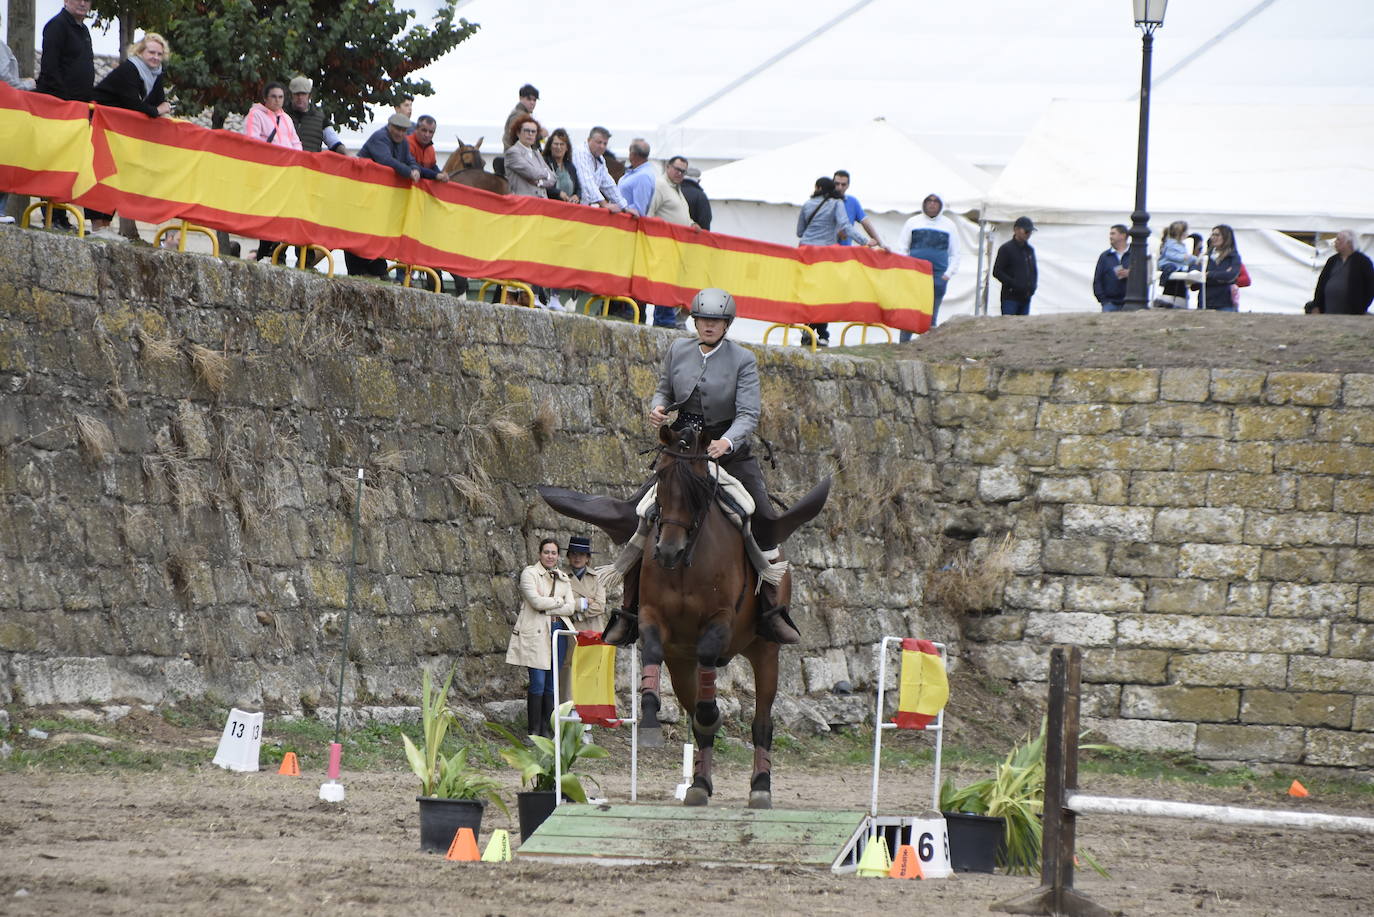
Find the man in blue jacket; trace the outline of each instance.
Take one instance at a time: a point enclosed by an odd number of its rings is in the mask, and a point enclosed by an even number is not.
[[[1109,231],[1109,248],[1100,255],[1096,265],[1093,281],[1093,292],[1103,312],[1122,311],[1126,294],[1126,285],[1129,274],[1128,228],[1122,224],[1114,224]]]

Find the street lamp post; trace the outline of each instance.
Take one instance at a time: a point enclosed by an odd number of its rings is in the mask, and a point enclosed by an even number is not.
[[[1142,32],[1142,57],[1135,201],[1129,233],[1131,240],[1129,249],[1130,269],[1123,309],[1136,310],[1148,308],[1149,279],[1148,261],[1149,215],[1146,209],[1146,194],[1152,47],[1154,31],[1162,25],[1168,0],[1133,0],[1135,24]]]

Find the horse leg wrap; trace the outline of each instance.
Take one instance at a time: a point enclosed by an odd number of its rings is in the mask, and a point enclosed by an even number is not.
[[[698,747],[694,756],[694,785],[703,785],[708,793],[712,793],[713,744],[702,747]]]
[[[692,721],[694,730],[697,736],[714,736],[721,728],[722,718],[716,700],[716,670],[712,667],[698,667],[698,697]]]
[[[759,775],[767,776],[771,771],[771,750],[767,748],[756,746],[754,750],[753,769],[753,774],[756,779]]]
[[[657,696],[660,692],[661,664],[653,663],[643,665],[642,669],[640,689],[641,693],[651,693]]]

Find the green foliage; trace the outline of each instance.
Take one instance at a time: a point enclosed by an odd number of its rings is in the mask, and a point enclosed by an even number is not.
[[[456,669],[451,669],[442,687],[434,690],[429,670],[423,671],[421,707],[422,746],[417,746],[408,735],[401,733],[406,757],[413,772],[421,782],[420,794],[427,797],[476,800],[485,799],[492,802],[508,815],[508,810],[499,795],[499,783],[477,772],[467,764],[468,748],[463,748],[447,758],[442,753],[442,746],[449,728],[456,721],[453,712],[447,705],[448,695]]]
[[[1033,874],[1039,871],[1042,845],[1042,825],[1040,816],[1044,805],[1046,723],[1043,719],[1038,736],[1014,746],[992,776],[957,789],[947,777],[940,790],[940,807],[942,811],[962,812],[1003,818],[1005,825],[1004,845],[999,854],[999,865],[1012,874]],[[1084,851],[1080,851],[1089,865],[1105,876],[1103,869]],[[1080,749],[1100,749],[1104,746],[1080,745]]]
[[[530,746],[506,728],[496,723],[487,723],[488,728],[504,739],[507,743],[500,753],[509,765],[520,772],[522,784],[536,791],[554,790],[555,766],[555,743],[551,738],[529,735]],[[576,803],[586,803],[587,796],[581,781],[585,779],[600,785],[591,775],[575,773],[578,760],[606,758],[609,752],[593,743],[584,743],[583,738],[591,728],[585,724],[560,722],[556,714],[550,717],[553,728],[559,739],[558,746],[561,759],[561,794]],[[572,709],[572,703],[564,703],[560,709],[561,715],[567,715]]]
[[[146,0],[143,24],[165,34],[174,51],[167,61],[168,83],[181,111],[212,108],[212,125],[220,127],[228,113],[244,113],[260,98],[263,85],[274,80],[285,84],[298,73],[314,80],[313,98],[337,126],[356,129],[369,121],[368,106],[390,106],[407,97],[432,96],[433,88],[427,80],[411,79],[410,75],[446,54],[477,31],[478,26],[455,16],[456,0],[446,0],[428,26],[418,24],[406,29],[410,11],[397,9],[393,0],[166,0],[162,3]]]

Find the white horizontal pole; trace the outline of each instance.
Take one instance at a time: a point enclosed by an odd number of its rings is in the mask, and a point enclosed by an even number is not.
[[[1293,811],[1256,809],[1233,806],[1217,806],[1147,799],[1087,795],[1071,792],[1066,796],[1065,807],[1079,814],[1108,814],[1192,819],[1232,825],[1245,825],[1271,827],[1280,826],[1368,834],[1374,834],[1374,818]]]

